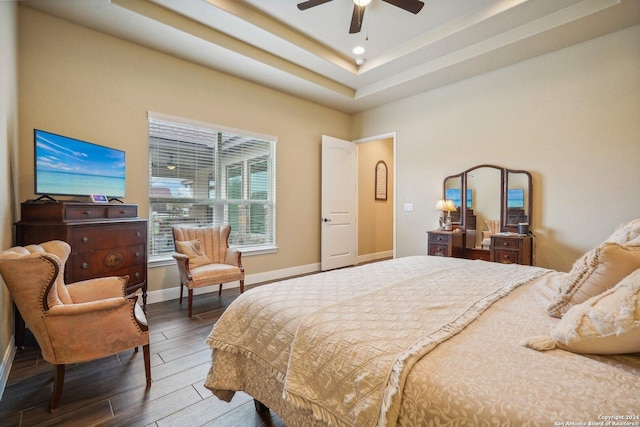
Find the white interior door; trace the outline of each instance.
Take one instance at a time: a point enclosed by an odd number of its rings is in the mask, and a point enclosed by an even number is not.
[[[321,242],[321,270],[328,270],[356,264],[357,258],[357,152],[355,143],[322,135],[322,189]]]

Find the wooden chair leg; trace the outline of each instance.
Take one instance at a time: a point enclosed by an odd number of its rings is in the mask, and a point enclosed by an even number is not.
[[[189,289],[188,292],[188,315],[190,319],[192,316],[192,311],[193,293],[193,289]]]
[[[258,413],[265,413],[269,412],[269,408],[261,402],[255,399],[254,400],[254,404],[255,408]]]
[[[54,412],[58,409],[61,398],[65,374],[65,364],[57,364],[55,366],[54,383],[53,390],[50,402],[50,412]]]
[[[222,289],[223,284],[221,282],[219,285],[219,296],[221,295]]]
[[[151,386],[151,376],[150,355],[150,349],[149,344],[143,346],[143,351],[145,368],[146,378],[146,384],[147,388]],[[137,351],[137,346],[136,349]]]
[[[244,291],[244,280],[240,280],[240,293],[243,293]]]
[[[179,302],[180,304],[182,303],[183,295],[183,289],[184,287],[182,283],[180,285],[180,298]]]

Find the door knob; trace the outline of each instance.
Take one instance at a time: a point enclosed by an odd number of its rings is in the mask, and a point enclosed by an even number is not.
[[[327,222],[331,222],[331,219],[325,218],[323,218],[322,221],[326,223]]]

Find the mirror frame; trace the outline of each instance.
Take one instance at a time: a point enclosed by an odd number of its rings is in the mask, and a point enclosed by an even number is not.
[[[528,222],[531,226],[532,220],[532,203],[533,199],[532,194],[533,190],[532,181],[532,175],[527,170],[522,170],[508,169],[500,166],[489,164],[481,164],[472,167],[460,173],[445,177],[443,181],[443,186],[442,197],[446,198],[447,180],[461,178],[461,205],[460,220],[452,223],[453,229],[461,229],[465,231],[467,225],[465,222],[467,211],[467,202],[466,198],[467,192],[467,175],[474,170],[485,167],[496,169],[500,171],[500,205],[501,232],[518,232],[518,224],[508,224],[508,204],[507,193],[509,182],[509,173],[513,174],[520,173],[525,175],[528,186],[525,198],[527,205],[527,214]]]
[[[465,187],[463,176],[463,172],[458,174],[453,175],[446,177],[443,181],[442,199],[446,199],[447,181],[450,179],[460,179],[460,188],[462,193],[464,185]],[[451,223],[454,229],[459,228],[464,229],[464,224],[463,213],[461,210],[460,215],[460,221],[452,221]],[[466,203],[466,197],[463,198],[461,194],[461,207]]]
[[[525,174],[528,186],[527,193],[525,196],[527,211],[526,209],[527,217],[527,222],[531,227],[532,209],[532,177],[531,173],[525,170],[514,170],[505,168],[503,172],[503,180],[502,199],[503,197],[502,206],[501,231],[516,232],[518,231],[518,223],[512,224],[508,223],[508,201],[509,179],[509,174]]]

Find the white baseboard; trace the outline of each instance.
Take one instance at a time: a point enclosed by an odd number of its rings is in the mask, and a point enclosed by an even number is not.
[[[381,252],[363,255],[362,256],[358,256],[358,263],[370,262],[376,260],[388,258],[392,258],[393,256],[393,250],[382,252]]]
[[[245,285],[249,285],[259,283],[283,279],[299,275],[317,272],[320,270],[320,264],[311,264],[302,266],[254,274],[245,276]],[[180,298],[180,286],[176,287],[153,291],[149,291],[147,295],[147,303],[150,304]],[[198,295],[211,292],[217,292],[218,286],[209,286],[202,288],[194,289],[194,295]],[[228,288],[239,287],[239,281],[224,284],[224,288]],[[184,292],[186,298],[186,289]]]
[[[8,378],[16,352],[15,340],[15,336],[12,336],[2,360],[2,364],[0,366],[0,399],[1,401],[8,379]]]

